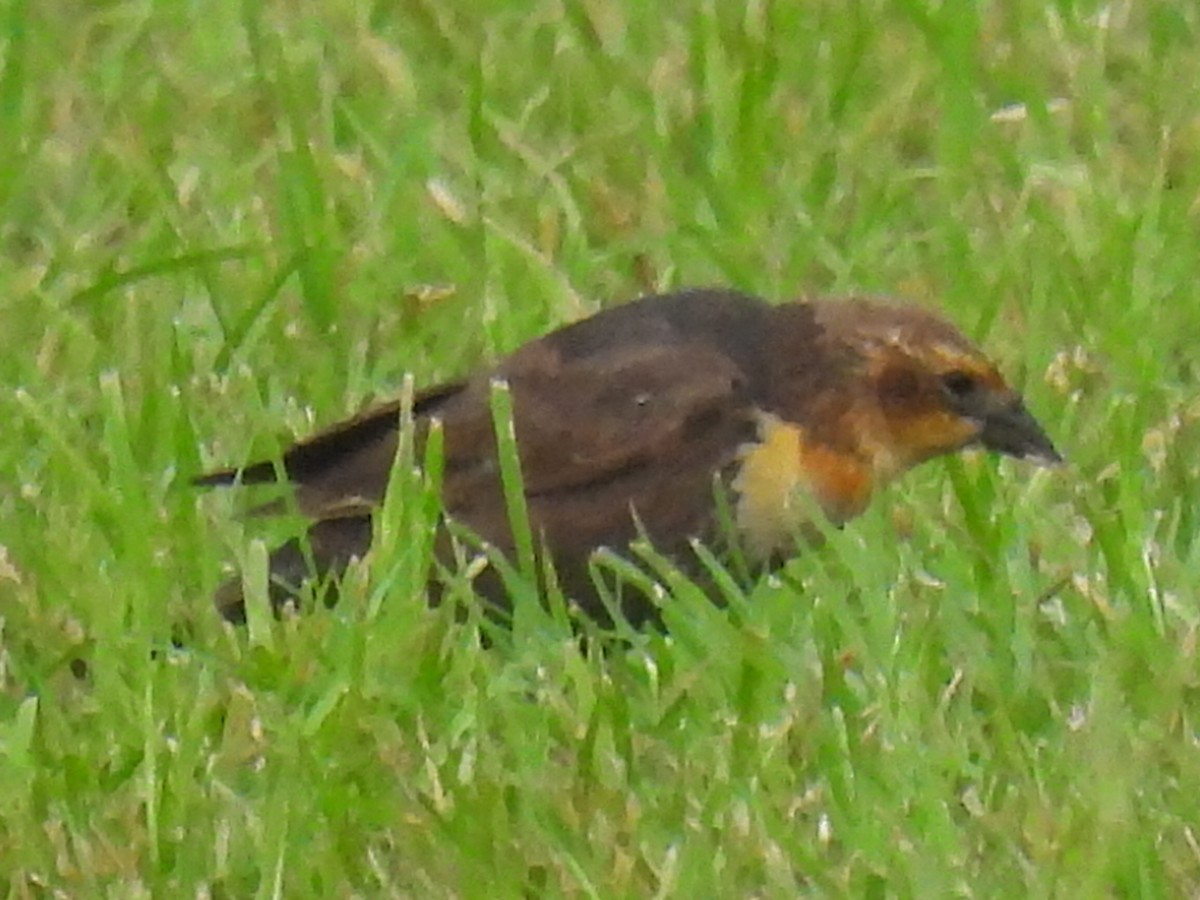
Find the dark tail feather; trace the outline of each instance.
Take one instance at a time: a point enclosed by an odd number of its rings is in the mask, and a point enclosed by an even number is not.
[[[232,485],[236,483],[248,485],[274,483],[278,481],[275,463],[271,461],[265,461],[243,468],[230,468],[216,471],[195,477],[192,481],[194,485],[204,487]]]
[[[278,616],[286,605],[298,602],[304,583],[314,581],[325,584],[325,600],[331,604],[336,601],[337,583],[351,561],[365,555],[371,543],[372,531],[371,516],[365,514],[318,521],[312,525],[305,536],[291,540],[274,550],[268,559],[269,573],[268,596],[273,610]],[[247,620],[241,578],[233,578],[220,587],[214,597],[214,602],[221,615],[228,621],[239,624]]]

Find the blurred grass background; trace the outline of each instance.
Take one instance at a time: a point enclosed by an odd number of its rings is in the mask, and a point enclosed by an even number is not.
[[[206,4],[6,0],[0,7],[0,746],[0,868],[9,896],[491,896],[1191,896],[1200,891],[1196,483],[1200,428],[1195,386],[1200,274],[1200,7],[1175,1],[939,3],[916,0],[642,4],[622,0],[446,1]],[[712,282],[781,299],[808,292],[895,292],[942,309],[995,352],[1072,463],[1053,473],[977,457],[930,465],[885,494],[868,515],[791,565],[792,586],[768,584],[720,612],[686,584],[673,591],[670,638],[650,634],[605,657],[579,649],[560,622],[531,614],[495,649],[480,649],[477,629],[422,607],[419,553],[426,509],[392,508],[387,551],[361,572],[339,609],[239,633],[221,626],[207,604],[226,561],[253,559],[258,525],[238,523],[227,498],[197,495],[186,482],[204,467],[243,461],[397,390],[407,371],[421,384],[456,375],[554,326],[650,290]]]

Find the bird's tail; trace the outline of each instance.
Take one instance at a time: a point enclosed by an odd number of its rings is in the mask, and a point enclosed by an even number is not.
[[[273,611],[277,614],[288,604],[298,602],[304,583],[309,582],[322,586],[326,603],[336,602],[338,582],[352,560],[365,556],[372,539],[372,521],[368,512],[320,520],[311,525],[305,535],[291,540],[274,550],[268,558],[268,597]],[[226,620],[240,624],[247,620],[242,578],[234,578],[222,585],[213,598],[219,612]]]

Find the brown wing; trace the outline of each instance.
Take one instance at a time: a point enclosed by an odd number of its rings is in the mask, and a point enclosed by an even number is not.
[[[722,444],[721,416],[730,411],[727,400],[763,392],[762,348],[770,331],[771,308],[761,300],[727,290],[694,290],[647,298],[606,311],[552,333],[521,348],[496,370],[422,392],[413,403],[419,441],[428,418],[438,416],[446,425],[446,484],[450,509],[463,505],[455,498],[479,494],[479,480],[496,482],[494,439],[489,400],[489,382],[498,375],[511,383],[527,490],[535,496],[614,478],[623,467],[632,469],[680,449],[673,446],[696,417],[713,416],[712,442]],[[385,488],[397,445],[399,402],[372,409],[294,445],[280,460],[288,481],[295,487],[300,511],[317,518],[325,509],[379,503]],[[199,485],[257,484],[277,481],[276,462],[270,460],[207,474],[195,480]]]
[[[568,354],[548,343],[539,342],[522,349],[494,374],[506,380],[512,392],[515,430],[531,524],[557,558],[585,555],[598,546],[621,546],[637,535],[633,510],[651,535],[671,542],[698,534],[712,513],[713,475],[727,465],[754,430],[746,374],[719,348],[699,343],[637,344],[582,356]],[[442,407],[446,446],[444,500],[448,512],[499,547],[512,547],[500,482],[488,398],[489,380],[479,379]]]

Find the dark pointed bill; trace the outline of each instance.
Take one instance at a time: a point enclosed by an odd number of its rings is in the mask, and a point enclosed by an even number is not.
[[[1054,446],[1042,427],[1028,411],[1019,399],[1012,403],[989,412],[983,420],[983,427],[979,439],[983,446],[990,450],[1045,465],[1055,465],[1063,462],[1063,458]]]

